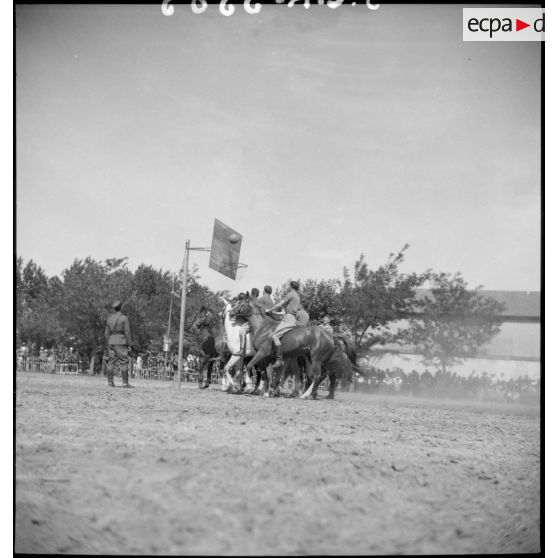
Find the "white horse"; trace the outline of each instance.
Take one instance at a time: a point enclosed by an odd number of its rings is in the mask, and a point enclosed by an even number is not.
[[[230,312],[232,308],[232,304],[224,298],[225,308],[223,314],[223,321],[225,329],[227,346],[232,356],[226,364],[224,368],[225,376],[224,375],[222,390],[226,391],[230,389],[237,391],[241,389],[240,382],[238,379],[242,377],[244,357],[254,356],[255,352],[252,343],[251,334],[247,332],[246,324],[240,324],[230,317]],[[233,378],[230,372],[233,367],[236,367],[237,371]]]

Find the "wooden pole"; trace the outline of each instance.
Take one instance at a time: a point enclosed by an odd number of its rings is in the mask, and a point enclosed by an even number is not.
[[[166,375],[169,373],[168,367],[169,363],[170,351],[170,342],[171,322],[173,302],[174,294],[174,290],[175,276],[173,275],[172,281],[171,294],[171,298],[170,302],[168,323],[167,334],[167,342],[169,342],[169,348],[165,352],[164,365]]]
[[[171,327],[171,322],[172,312],[174,293],[174,288],[175,276],[173,275],[171,291],[171,298],[169,312],[168,324],[167,333],[167,338],[170,339]]]
[[[186,298],[189,256],[190,246],[190,240],[186,241],[183,274],[180,323],[178,360],[178,377],[175,386],[179,389],[181,386],[181,379],[183,367],[183,341],[185,322]]]

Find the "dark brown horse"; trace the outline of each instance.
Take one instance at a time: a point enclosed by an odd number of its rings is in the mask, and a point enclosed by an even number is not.
[[[312,379],[312,383],[301,397],[305,400],[309,397],[316,398],[318,387],[328,374],[331,384],[335,385],[337,367],[333,366],[331,360],[335,352],[335,342],[332,334],[317,326],[297,326],[283,335],[281,343],[285,360],[298,357],[305,357],[307,364],[307,376]],[[248,369],[257,364],[260,360],[270,358],[273,348],[272,335],[278,325],[277,321],[265,315],[264,308],[256,301],[246,298],[237,303],[233,310],[235,314],[248,320],[252,331],[252,343],[257,352],[248,365]],[[332,389],[327,398],[333,398]],[[272,383],[276,386],[276,380]]]
[[[226,362],[229,356],[224,327],[218,318],[212,310],[202,307],[200,311],[201,315],[191,324],[196,328],[202,331],[203,339],[201,345],[203,355],[201,355],[202,360],[199,371],[198,382],[200,388],[208,388],[211,380],[212,363],[217,362]],[[206,376],[205,384],[203,383],[204,371]]]

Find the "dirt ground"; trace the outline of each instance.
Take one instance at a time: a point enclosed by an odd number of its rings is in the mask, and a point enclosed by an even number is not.
[[[104,378],[16,374],[16,523],[15,551],[24,553],[230,555],[509,553],[540,551],[540,409],[517,405],[476,404],[340,392],[335,400],[275,399],[222,393],[217,386],[201,391],[193,384],[184,384],[180,390],[165,382],[135,380],[136,389],[108,388]]]

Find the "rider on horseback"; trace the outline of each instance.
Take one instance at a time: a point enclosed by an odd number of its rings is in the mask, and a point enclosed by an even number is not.
[[[274,302],[271,296],[272,292],[272,287],[268,285],[267,284],[264,288],[264,293],[260,298],[259,296],[258,301],[260,304],[264,309],[271,308],[274,304]]]
[[[279,310],[284,308],[285,312],[284,316],[272,335],[272,338],[277,350],[277,355],[276,360],[272,367],[275,369],[280,368],[283,364],[283,358],[280,338],[287,332],[292,329],[297,325],[297,314],[303,309],[298,292],[300,286],[297,281],[291,281],[290,284],[291,289],[284,299],[269,308],[265,309],[265,313],[269,314],[275,310]]]

